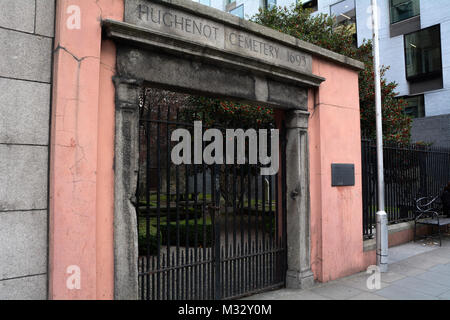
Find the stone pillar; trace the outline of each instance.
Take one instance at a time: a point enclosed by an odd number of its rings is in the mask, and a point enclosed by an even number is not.
[[[287,198],[286,202],[287,210],[287,232],[288,268],[286,279],[287,288],[298,289],[305,289],[311,287],[314,283],[314,278],[311,268],[310,243],[310,217],[309,188],[308,123],[309,113],[305,111],[288,111],[286,114],[286,172]]]
[[[139,95],[141,91],[141,85],[133,80],[115,79],[116,93],[115,166],[114,237],[114,299],[119,300],[138,300],[138,271],[137,267],[138,253],[137,220],[134,203],[136,203],[135,195],[137,184],[139,153]]]

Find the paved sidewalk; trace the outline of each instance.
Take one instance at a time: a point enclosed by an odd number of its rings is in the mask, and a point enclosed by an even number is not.
[[[299,290],[283,289],[246,298],[250,300],[450,300],[450,237],[446,237],[442,247],[426,241],[411,243],[390,249],[390,261],[389,272],[381,275],[381,290],[369,290],[366,284],[369,274],[362,273],[325,284],[317,284],[314,288],[307,290]]]

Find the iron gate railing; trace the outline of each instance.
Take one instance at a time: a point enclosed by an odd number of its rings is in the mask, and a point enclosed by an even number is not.
[[[414,211],[415,199],[421,196],[439,196],[450,180],[450,149],[420,145],[409,145],[389,143],[384,146],[384,166],[386,211],[388,215],[388,222],[392,224],[414,220]],[[363,193],[363,237],[372,239],[375,230],[377,206],[377,164],[376,141],[362,140],[362,171]]]
[[[230,299],[284,286],[286,267],[286,248],[285,175],[283,170],[275,176],[263,177],[259,175],[259,165],[172,165],[170,154],[175,143],[171,142],[171,134],[175,129],[184,128],[192,132],[194,123],[186,120],[182,96],[165,91],[160,91],[155,96],[146,95],[141,107],[140,120],[140,165],[137,194],[139,204],[137,208],[139,243],[139,287],[141,300]],[[285,154],[284,130],[280,133],[281,155]],[[284,155],[280,165],[284,168]],[[271,124],[267,129],[275,128]]]

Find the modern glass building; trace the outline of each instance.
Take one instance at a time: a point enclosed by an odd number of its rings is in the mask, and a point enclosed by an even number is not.
[[[405,112],[416,118],[439,116],[450,114],[450,4],[448,0],[378,0],[381,19],[380,40],[381,61],[383,65],[390,66],[387,76],[388,80],[397,82],[399,95],[410,103]],[[371,0],[302,0],[304,7],[311,8],[317,13],[335,14],[337,23],[354,25],[355,43],[361,45],[365,39],[371,39]],[[296,0],[207,0],[208,4],[218,9],[226,11],[243,18],[251,18],[261,7],[280,6],[291,6]]]

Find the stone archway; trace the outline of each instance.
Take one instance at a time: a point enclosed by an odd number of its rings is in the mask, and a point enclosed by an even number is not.
[[[141,85],[145,82],[153,85],[188,93],[193,93],[254,103],[261,103],[285,111],[287,130],[287,200],[287,211],[288,227],[287,231],[288,257],[287,286],[294,288],[306,287],[314,282],[310,264],[308,144],[308,88],[318,87],[324,79],[312,74],[312,56],[290,37],[279,39],[280,35],[259,26],[193,3],[171,3],[142,0],[125,0],[125,23],[105,20],[102,25],[107,36],[118,44],[116,84],[115,206],[114,229],[115,267],[115,299],[135,299],[137,295],[137,241],[135,212],[133,204],[137,177],[138,145],[138,108]]]
[[[53,72],[54,76],[51,129],[49,226],[49,297],[55,299],[136,298],[135,243],[135,231],[132,227],[133,194],[129,187],[135,184],[133,142],[125,139],[136,133],[136,110],[139,86],[146,81],[152,85],[170,89],[268,105],[286,111],[290,136],[289,146],[294,152],[289,178],[301,184],[289,185],[286,193],[293,232],[289,232],[289,259],[288,286],[299,287],[311,281],[311,268],[317,281],[326,282],[363,270],[375,260],[375,251],[364,252],[362,232],[360,121],[358,86],[358,73],[364,68],[362,63],[220,11],[186,0],[87,0],[78,2],[83,15],[82,29],[66,29],[70,0],[57,0],[57,8]],[[355,164],[355,187],[332,187],[331,168],[334,163]],[[67,269],[78,265],[82,271],[81,290],[67,288]],[[163,8],[166,15],[162,26],[151,26]],[[176,77],[166,71],[176,69]],[[134,64],[135,70],[126,68]]]

